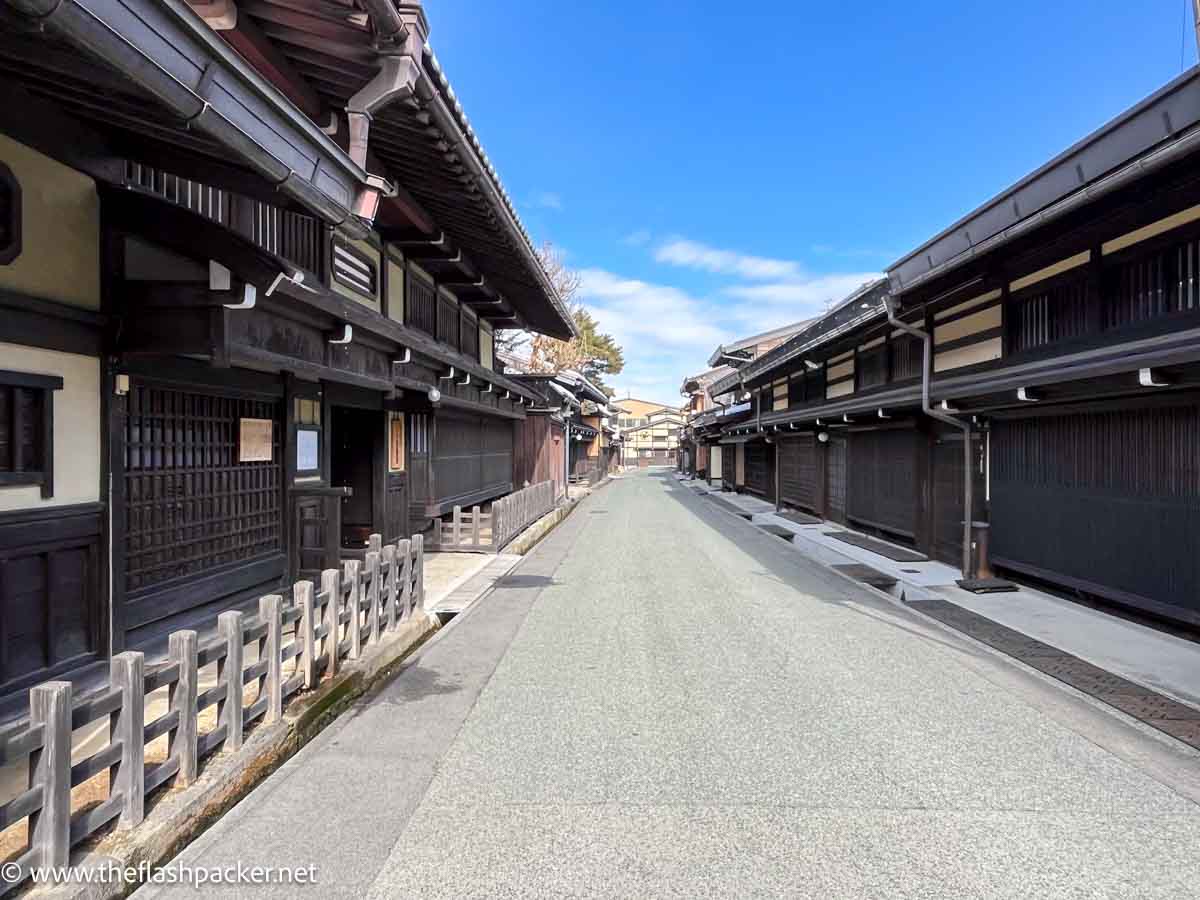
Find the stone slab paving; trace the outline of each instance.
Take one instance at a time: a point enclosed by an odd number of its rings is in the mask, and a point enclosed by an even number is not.
[[[483,599],[424,647],[390,687],[337,722],[181,855],[192,865],[318,863],[322,877],[312,896],[369,898],[554,897],[1192,897],[1200,872],[1200,755],[828,572],[771,535],[724,512],[663,472],[625,477],[589,499]],[[296,896],[301,890],[255,887],[252,896]],[[250,895],[235,889],[205,891],[218,897]]]

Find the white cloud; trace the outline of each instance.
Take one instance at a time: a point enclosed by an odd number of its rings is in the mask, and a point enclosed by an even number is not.
[[[738,285],[725,288],[724,293],[729,297],[758,304],[787,305],[795,312],[797,319],[818,312],[844,299],[864,284],[878,279],[880,275],[876,273],[845,273],[752,285]]]
[[[650,242],[652,236],[650,231],[646,229],[639,229],[630,233],[621,239],[621,243],[628,246],[642,246]]]
[[[548,209],[558,211],[563,210],[563,202],[560,194],[553,192],[543,191],[535,194],[531,201],[531,205],[535,208]]]
[[[797,262],[756,256],[716,248],[697,242],[677,237],[661,245],[655,250],[655,258],[658,262],[720,274],[729,274],[753,280],[784,280],[803,278],[803,272]]]

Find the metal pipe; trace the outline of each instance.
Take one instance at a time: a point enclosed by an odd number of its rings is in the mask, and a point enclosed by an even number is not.
[[[208,99],[171,74],[131,42],[125,39],[89,10],[73,0],[8,0],[10,6],[63,38],[72,45],[114,67],[133,82],[151,94],[169,111],[238,156],[241,161],[285,195],[352,236],[364,237],[370,228],[355,218],[350,210],[298,175],[231,121],[212,107]],[[220,63],[213,59],[208,66],[216,66]]]
[[[382,41],[391,42],[401,42],[407,37],[407,26],[393,0],[363,0],[363,4],[371,21],[376,33]]]
[[[923,345],[922,398],[922,410],[928,416],[963,431],[964,445],[963,561],[962,567],[964,579],[971,578],[972,544],[973,484],[971,437],[971,424],[932,407],[930,400],[930,384],[932,373],[932,336],[927,332],[900,320],[896,314],[896,302],[893,296],[887,295],[884,300],[888,321],[894,327],[914,337],[921,338]]]

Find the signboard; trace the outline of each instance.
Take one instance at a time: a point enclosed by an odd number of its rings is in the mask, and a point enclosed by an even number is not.
[[[319,455],[319,444],[320,432],[312,429],[298,429],[296,433],[296,470],[300,472],[311,472],[319,470],[320,466]]]
[[[239,462],[270,462],[273,458],[273,424],[272,420],[241,418],[240,423]]]

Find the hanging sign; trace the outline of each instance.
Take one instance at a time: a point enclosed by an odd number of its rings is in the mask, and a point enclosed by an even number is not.
[[[239,462],[270,462],[273,458],[273,422],[270,420],[241,418],[240,425]]]

